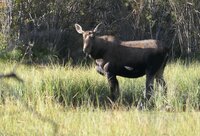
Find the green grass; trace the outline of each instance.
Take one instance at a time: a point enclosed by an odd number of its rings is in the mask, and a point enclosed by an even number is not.
[[[161,87],[157,88],[154,96],[155,108],[151,110],[137,111],[136,105],[143,95],[145,81],[145,77],[134,79],[129,79],[118,77],[121,91],[121,101],[117,103],[118,106],[112,107],[108,98],[110,94],[107,81],[103,76],[97,74],[93,66],[89,67],[72,67],[68,65],[64,67],[59,65],[39,66],[34,66],[18,65],[17,62],[5,62],[0,63],[0,73],[8,73],[16,66],[16,73],[24,80],[24,84],[12,79],[0,79],[0,92],[1,96],[0,103],[0,135],[48,135],[89,136],[93,135],[110,136],[125,135],[123,136],[142,135],[168,135],[172,136],[179,135],[199,135],[200,123],[199,105],[200,101],[200,65],[197,61],[186,67],[181,61],[167,65],[165,72],[165,77],[168,87],[168,92],[167,97],[163,96]]]

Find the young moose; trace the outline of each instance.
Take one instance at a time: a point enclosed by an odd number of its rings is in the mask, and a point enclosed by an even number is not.
[[[102,24],[101,23],[96,26],[94,30],[90,31],[83,31],[81,26],[79,24],[75,24],[75,28],[78,33],[83,35],[83,52],[88,55],[92,58],[96,60],[97,67],[97,71],[101,74],[106,76],[108,80],[110,86],[111,94],[111,100],[116,101],[119,95],[119,85],[116,76],[119,76],[131,78],[135,78],[140,77],[146,74],[146,87],[144,97],[148,101],[153,93],[153,89],[154,77],[157,83],[165,87],[165,82],[163,78],[163,74],[166,63],[168,56],[168,48],[163,45],[160,41],[156,40],[152,40],[130,41],[121,41],[113,36],[107,36],[109,35],[101,36],[96,36],[97,31]]]

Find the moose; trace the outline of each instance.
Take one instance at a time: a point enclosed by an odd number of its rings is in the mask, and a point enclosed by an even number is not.
[[[84,31],[79,24],[75,24],[75,28],[77,32],[83,36],[83,52],[92,58],[96,61],[96,68],[97,72],[101,74],[106,76],[108,81],[111,93],[111,100],[115,102],[118,98],[120,93],[119,90],[119,84],[116,76],[120,76],[130,78],[137,78],[146,75],[146,88],[144,94],[145,101],[149,101],[153,93],[154,78],[156,79],[156,83],[166,88],[166,84],[163,75],[164,70],[168,57],[169,48],[163,44],[163,42],[156,40],[150,39],[146,40],[130,41],[122,41],[111,35],[97,36],[96,35],[99,31],[99,30],[103,23],[99,23],[93,30],[89,31]],[[164,91],[166,94],[166,89]]]

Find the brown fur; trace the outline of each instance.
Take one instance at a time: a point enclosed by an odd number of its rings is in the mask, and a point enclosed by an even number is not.
[[[75,26],[78,33],[83,34],[83,41],[84,46],[83,51],[87,54],[89,54],[92,58],[96,60],[97,67],[97,71],[101,74],[107,76],[108,81],[110,86],[111,93],[111,97],[114,101],[118,98],[119,94],[119,88],[118,81],[116,75],[125,77],[134,78],[140,77],[146,74],[146,84],[145,99],[149,100],[153,92],[153,86],[154,78],[156,78],[157,83],[158,83],[165,87],[165,82],[163,78],[163,74],[167,59],[168,53],[168,49],[161,41],[151,39],[147,40],[135,41],[121,41],[113,36],[107,36],[109,35],[101,36],[95,36],[97,30],[100,25],[99,25],[92,31],[83,31],[80,25],[76,24]]]

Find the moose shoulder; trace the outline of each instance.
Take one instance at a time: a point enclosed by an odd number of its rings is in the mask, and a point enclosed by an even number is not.
[[[76,31],[83,35],[83,52],[90,56],[96,60],[97,67],[97,71],[101,74],[106,76],[108,80],[110,86],[111,94],[111,98],[114,102],[118,98],[119,94],[119,85],[116,76],[120,76],[132,78],[142,77],[140,76],[146,75],[146,86],[145,97],[148,101],[153,93],[153,89],[154,77],[156,80],[156,82],[165,87],[165,82],[163,76],[164,69],[167,61],[168,55],[168,48],[161,42],[157,40],[151,40],[153,39],[148,40],[134,41],[121,41],[113,36],[96,36],[96,33],[101,25],[102,24],[98,24],[94,30],[88,31],[83,31],[81,26],[79,24],[75,24]]]

